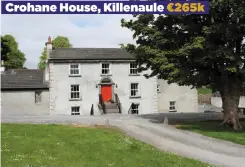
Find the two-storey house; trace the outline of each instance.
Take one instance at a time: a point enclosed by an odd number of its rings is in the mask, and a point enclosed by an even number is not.
[[[52,50],[52,45],[50,38],[47,44],[47,53],[48,59],[46,71],[47,73],[46,81],[49,82],[50,90],[50,114],[71,114],[90,115],[92,104],[95,114],[106,113],[120,113],[124,114],[135,113],[145,114],[158,112],[157,79],[156,77],[148,79],[144,78],[143,73],[138,73],[136,64],[133,56],[124,50],[119,48],[59,48]]]
[[[47,52],[47,59],[45,71],[35,70],[24,70],[26,69],[6,71],[2,73],[2,109],[4,114],[19,114],[23,113],[26,115],[48,114],[55,115],[92,115],[115,113],[128,114],[150,114],[162,112],[198,112],[197,90],[186,86],[179,86],[176,84],[168,84],[166,81],[157,79],[157,77],[145,78],[144,74],[152,72],[150,70],[138,73],[134,56],[123,49],[117,48],[53,48],[50,36],[46,42]],[[19,100],[12,100],[10,99],[21,99]]]
[[[189,87],[181,87],[175,84],[168,85],[165,81],[156,79],[158,77],[153,77],[148,79],[144,77],[144,73],[150,73],[150,70],[139,74],[137,71],[137,67],[135,63],[135,59],[133,55],[120,48],[59,48],[52,50],[52,45],[50,37],[47,43],[46,42],[47,48],[48,61],[46,71],[47,75],[46,79],[50,86],[50,114],[72,114],[89,115],[91,111],[92,105],[95,114],[106,113],[139,114],[145,114],[158,113],[159,111],[182,112],[197,112],[198,108],[197,99],[197,94],[196,90]]]

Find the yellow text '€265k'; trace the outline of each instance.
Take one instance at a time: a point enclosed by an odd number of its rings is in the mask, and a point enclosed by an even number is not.
[[[191,12],[189,13],[194,12],[192,13],[197,12],[205,12],[204,7],[205,6],[200,3],[182,3],[184,4],[178,3],[169,3],[167,6],[167,10],[170,12]]]

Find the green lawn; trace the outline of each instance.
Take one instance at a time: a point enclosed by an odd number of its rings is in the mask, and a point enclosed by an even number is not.
[[[240,132],[235,132],[229,127],[222,127],[218,125],[222,122],[218,121],[205,121],[203,122],[196,122],[184,123],[176,125],[176,127],[180,129],[193,131],[201,134],[207,136],[219,139],[230,141],[238,144],[245,145],[245,129],[244,129]],[[240,123],[241,123],[244,128],[245,128],[245,119],[242,119]]]
[[[34,125],[12,124],[1,124],[2,132],[2,166],[11,167],[68,167],[109,167],[113,166],[118,167],[193,167],[203,167],[208,165],[195,160],[180,157],[172,154],[159,151],[151,146],[138,141],[126,136],[115,129],[96,128],[86,127],[80,127],[56,125]]]
[[[197,91],[198,91],[198,95],[201,95],[212,94],[212,90],[208,88],[198,88]]]

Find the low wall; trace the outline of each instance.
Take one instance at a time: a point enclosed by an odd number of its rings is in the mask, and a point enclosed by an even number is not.
[[[211,104],[217,107],[221,108],[222,106],[222,101],[221,97],[212,97],[211,100]],[[239,106],[237,107],[241,108],[245,108],[245,96],[242,96],[240,97]]]

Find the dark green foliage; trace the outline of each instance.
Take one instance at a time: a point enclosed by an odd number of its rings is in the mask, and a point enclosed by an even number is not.
[[[18,49],[18,44],[15,39],[12,35],[3,35],[5,36],[1,36],[1,60],[4,60],[4,65],[6,69],[12,69],[23,68],[23,66],[26,60],[25,55],[25,54]]]
[[[152,72],[148,77],[157,76],[162,79],[168,80],[169,83],[177,83],[180,85],[191,85],[198,87],[205,85],[211,85],[220,91],[224,91],[224,89],[229,89],[234,86],[228,87],[229,83],[233,82],[239,87],[244,81],[245,68],[244,63],[245,44],[241,42],[245,39],[245,0],[239,0],[234,1],[228,0],[222,0],[216,1],[212,0],[210,3],[210,15],[164,15],[156,16],[150,14],[146,15],[135,15],[133,20],[126,21],[122,19],[122,26],[134,31],[133,37],[136,41],[137,45],[129,44],[123,47],[135,55],[140,66],[139,71],[151,68]],[[146,63],[146,68],[142,65]]]

